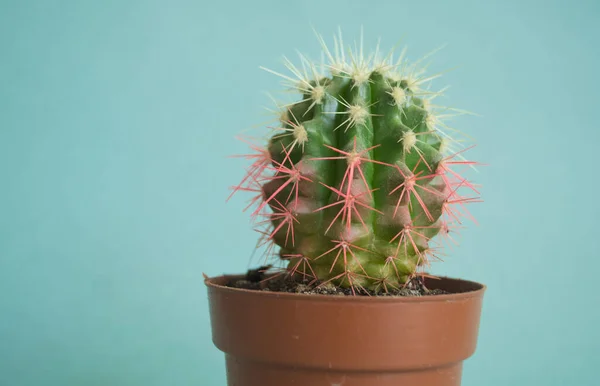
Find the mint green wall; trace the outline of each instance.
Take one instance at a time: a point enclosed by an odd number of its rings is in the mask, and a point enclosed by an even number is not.
[[[241,163],[225,156],[243,151],[233,135],[264,119],[261,107],[269,102],[263,91],[278,90],[278,79],[258,69],[259,64],[281,70],[280,55],[294,55],[296,47],[314,57],[319,51],[310,23],[329,38],[339,24],[348,37],[358,37],[361,23],[371,46],[379,35],[388,49],[403,35],[413,59],[446,42],[448,46],[434,58],[433,71],[459,66],[436,85],[450,84],[448,103],[480,113],[482,118],[460,118],[455,122],[479,141],[471,156],[488,164],[476,177],[483,185],[484,203],[471,208],[481,223],[464,231],[461,246],[447,252],[446,263],[435,265],[434,272],[484,281],[488,286],[478,353],[465,364],[464,386],[487,385],[595,386],[600,353],[598,277],[600,266],[598,227],[598,165],[600,78],[600,3],[591,0],[569,1],[238,1],[0,1],[0,386],[109,385],[113,386],[224,385],[223,357],[212,345],[201,273],[241,272],[247,269],[255,237],[241,211],[242,198],[225,205],[226,189],[242,175]]]

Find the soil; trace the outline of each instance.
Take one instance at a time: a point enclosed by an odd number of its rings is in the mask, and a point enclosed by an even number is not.
[[[327,284],[304,281],[292,278],[285,275],[269,276],[264,272],[271,267],[260,267],[260,268],[248,271],[245,277],[240,279],[235,279],[227,283],[229,287],[253,290],[306,294],[325,295],[350,296],[358,295],[365,296],[427,296],[445,294],[448,292],[438,289],[429,289],[425,286],[422,278],[418,277],[414,278],[402,288],[388,288],[388,291],[376,292],[355,287],[354,294],[350,288],[340,288],[328,283]]]

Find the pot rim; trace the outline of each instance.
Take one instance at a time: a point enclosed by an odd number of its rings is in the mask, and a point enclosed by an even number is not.
[[[283,298],[281,299],[330,302],[334,301],[339,302],[400,303],[447,302],[468,299],[475,297],[481,297],[486,290],[488,286],[478,282],[463,279],[444,276],[436,276],[432,281],[442,280],[471,287],[474,289],[470,290],[447,294],[424,296],[348,296],[321,294],[308,294],[284,292],[266,291],[229,287],[221,283],[234,278],[242,278],[246,276],[242,274],[230,274],[211,277],[205,276],[204,282],[206,286],[224,293],[231,293],[246,294],[250,296]]]

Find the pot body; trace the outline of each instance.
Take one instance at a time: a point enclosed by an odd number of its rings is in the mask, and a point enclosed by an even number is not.
[[[443,289],[451,294],[417,297],[362,297],[294,294],[247,290],[226,287],[231,275],[207,279],[213,341],[218,348],[226,354],[228,386],[460,386],[462,362],[475,352],[483,297],[485,286],[474,282],[447,278],[429,279],[426,286]]]

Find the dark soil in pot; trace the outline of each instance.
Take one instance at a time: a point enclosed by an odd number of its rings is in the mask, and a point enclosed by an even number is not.
[[[340,288],[329,284],[306,280],[302,280],[302,278],[293,278],[283,274],[269,276],[265,271],[271,267],[266,266],[256,269],[248,270],[244,278],[234,278],[226,285],[233,288],[266,291],[292,293],[316,295],[359,296],[427,296],[447,294],[450,292],[440,289],[431,289],[426,286],[423,278],[419,276],[415,277],[403,287],[397,288],[390,287],[378,292],[357,288],[353,294],[351,288]]]

